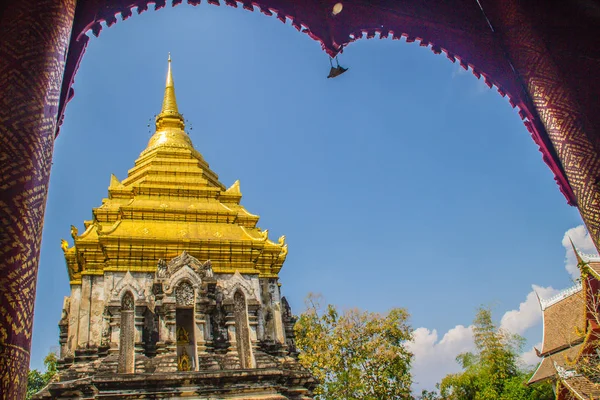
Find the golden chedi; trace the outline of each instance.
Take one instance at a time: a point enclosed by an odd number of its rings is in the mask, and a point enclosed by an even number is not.
[[[285,298],[281,297],[278,275],[288,252],[284,236],[274,243],[257,225],[259,218],[242,207],[239,180],[227,189],[193,145],[177,106],[170,57],[162,109],[156,120],[156,131],[123,181],[111,176],[108,195],[100,207],[93,209],[93,220],[85,221],[83,233],[72,227],[73,246],[62,240],[71,286],[71,295],[65,299],[60,328],[60,366],[59,379],[37,394],[36,398],[125,398],[187,398],[308,399],[315,381],[297,363],[293,334],[294,319]]]

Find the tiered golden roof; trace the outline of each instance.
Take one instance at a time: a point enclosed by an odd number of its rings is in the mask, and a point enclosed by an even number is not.
[[[112,174],[107,198],[103,200],[101,206],[93,209],[93,220],[84,222],[85,230],[80,236],[74,226],[71,231],[75,246],[69,248],[66,240],[62,242],[71,284],[80,284],[82,275],[102,275],[106,271],[127,271],[154,272],[159,259],[171,259],[184,251],[201,260],[211,260],[214,273],[258,273],[262,277],[277,277],[287,254],[287,246],[283,235],[276,244],[268,239],[268,232],[256,227],[259,217],[248,212],[240,203],[241,196],[239,180],[226,189],[201,155],[194,147],[185,129],[184,119],[178,111],[169,55],[167,80],[161,113],[156,118],[156,131],[122,183]]]

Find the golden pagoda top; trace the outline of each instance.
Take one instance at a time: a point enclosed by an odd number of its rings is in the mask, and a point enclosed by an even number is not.
[[[214,273],[236,273],[258,274],[262,277],[277,277],[288,252],[283,235],[276,244],[268,239],[268,232],[256,227],[259,217],[248,212],[240,203],[242,197],[239,181],[227,188],[219,181],[218,176],[194,147],[185,129],[184,120],[178,109],[169,54],[167,76],[161,113],[156,116],[156,130],[125,179],[121,182],[112,174],[108,191],[108,198],[103,199],[101,206],[93,209],[93,219],[84,222],[85,230],[80,236],[76,227],[70,229],[75,245],[69,248],[67,241],[62,241],[71,284],[81,284],[81,275],[102,275],[106,272],[126,271],[155,272],[158,259],[171,259],[185,251],[198,259],[211,260]]]
[[[156,117],[156,131],[149,141],[146,151],[150,151],[158,146],[166,146],[186,148],[194,150],[191,140],[185,131],[185,124],[183,116],[179,112],[175,94],[175,90],[171,65],[171,57],[169,53],[168,62],[168,69],[162,107],[161,111]]]

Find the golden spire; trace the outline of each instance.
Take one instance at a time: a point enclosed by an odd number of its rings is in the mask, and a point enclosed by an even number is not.
[[[193,147],[191,140],[185,131],[185,125],[183,117],[179,112],[176,100],[171,65],[171,58],[169,53],[168,62],[168,69],[164,95],[162,108],[160,113],[156,117],[156,131],[150,140],[147,147],[142,154],[144,154],[159,147],[173,147],[184,148],[192,150],[197,157],[201,158],[201,156]]]
[[[178,128],[183,130],[185,125],[184,124],[183,116],[179,113],[175,93],[174,83],[172,75],[171,62],[171,57],[169,52],[168,61],[168,69],[161,113],[156,118],[156,125],[157,131],[163,128]]]

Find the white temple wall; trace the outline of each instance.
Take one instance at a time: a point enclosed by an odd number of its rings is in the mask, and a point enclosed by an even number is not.
[[[71,285],[70,308],[68,311],[69,312],[68,323],[68,331],[67,348],[69,353],[73,354],[77,346],[78,340],[79,314],[80,303],[81,297],[81,285]]]
[[[277,342],[281,343],[285,343],[285,338],[282,318],[281,307],[280,301],[273,305],[273,315],[275,331],[275,338]]]
[[[87,276],[82,276],[81,292],[79,312],[78,323],[78,328],[77,347],[86,347],[89,340],[90,309],[91,283],[90,278],[92,277],[85,275]]]
[[[104,287],[104,292],[106,293],[105,300],[108,302],[110,299],[111,293],[114,286],[115,279],[114,278],[114,273],[112,272],[105,272],[103,281]]]
[[[104,309],[106,304],[105,303],[104,276],[90,276],[91,303],[90,304],[90,320],[89,346],[96,346],[100,345],[102,336],[103,320]]]
[[[133,293],[136,303],[142,300],[147,300],[145,297],[151,292],[151,288],[154,281],[154,277],[153,274],[129,271],[129,273],[133,279],[131,282],[127,282],[132,288],[134,293]],[[112,293],[116,290],[120,291],[126,282],[122,280],[126,278],[127,272],[114,272],[110,274],[110,278],[108,277],[108,273],[106,274],[107,282],[106,288],[107,292]]]

